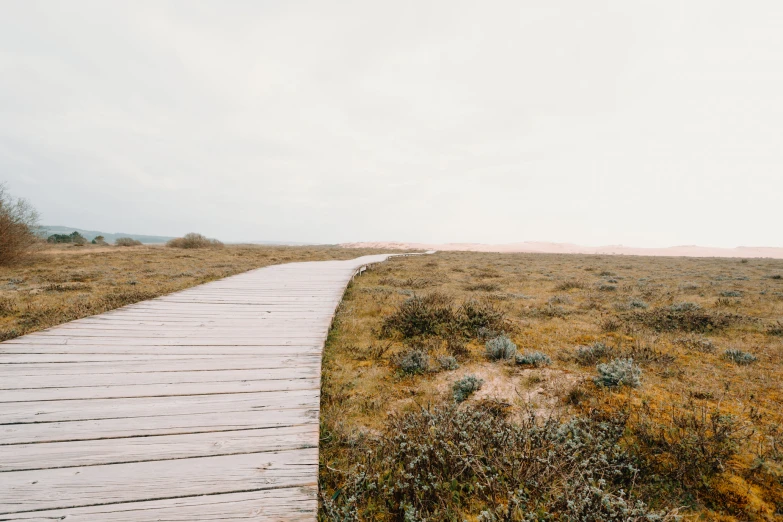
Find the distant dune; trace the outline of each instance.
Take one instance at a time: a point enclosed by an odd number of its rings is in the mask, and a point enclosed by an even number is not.
[[[620,245],[611,245],[595,247],[590,247],[564,243],[526,242],[503,244],[457,243],[438,244],[426,243],[384,242],[361,242],[341,244],[347,248],[382,248],[406,250],[417,249],[428,250],[515,253],[513,252],[535,253],[595,254],[612,255],[659,256],[682,257],[719,257],[742,258],[768,258],[783,259],[783,247],[744,247],[726,248],[702,247],[693,245],[677,246],[662,248],[649,248],[631,247]]]

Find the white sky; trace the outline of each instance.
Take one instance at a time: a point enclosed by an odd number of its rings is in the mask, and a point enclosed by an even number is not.
[[[0,7],[0,176],[12,193],[29,198],[43,214],[43,222],[98,230],[173,235],[196,231],[225,240],[497,242],[542,241],[649,246],[696,244],[710,246],[783,245],[783,2],[755,0],[426,2],[334,1],[59,1],[5,0]]]

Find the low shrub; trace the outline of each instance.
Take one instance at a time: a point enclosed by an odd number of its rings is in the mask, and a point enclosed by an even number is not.
[[[552,305],[561,304],[571,304],[571,298],[567,295],[554,295],[549,298],[547,302]]]
[[[493,361],[500,360],[510,360],[517,354],[517,347],[507,336],[502,335],[489,340],[485,345],[485,353],[488,358]]]
[[[574,357],[578,363],[587,366],[595,365],[599,361],[610,356],[613,351],[609,346],[601,342],[597,342],[589,346],[577,346]]]
[[[659,522],[670,519],[670,515],[652,510],[635,495],[637,476],[633,456],[624,449],[621,442],[627,417],[579,417],[565,422],[552,418],[540,419],[531,414],[517,423],[478,404],[474,406],[424,409],[391,417],[381,437],[369,447],[362,449],[362,463],[344,478],[320,485],[324,519],[334,521],[377,520],[382,521],[463,521],[469,513],[476,513],[482,521],[542,520]]]
[[[437,359],[439,365],[441,369],[449,371],[458,369],[459,365],[456,358],[452,356],[442,356]]]
[[[479,283],[471,284],[465,286],[464,289],[468,291],[478,291],[491,292],[496,291],[501,289],[500,285],[496,283],[486,282]]]
[[[452,394],[455,401],[459,403],[464,401],[477,391],[480,390],[484,382],[483,380],[473,375],[468,375],[454,382],[452,386]]]
[[[598,376],[593,379],[598,386],[609,387],[627,386],[635,388],[641,386],[641,368],[634,363],[633,359],[619,359],[614,359],[607,363],[597,365]]]
[[[395,363],[400,371],[405,374],[420,374],[426,372],[429,368],[429,356],[425,351],[418,349],[411,349],[401,354],[396,358]]]
[[[724,353],[724,358],[729,360],[737,364],[742,365],[747,365],[757,361],[757,357],[750,353],[737,349],[727,349]]]
[[[646,302],[640,299],[634,298],[629,301],[629,307],[633,309],[647,309],[649,306]]]
[[[691,337],[676,338],[674,342],[683,346],[687,349],[705,353],[713,353],[715,350],[715,345],[709,338],[689,336]]]
[[[455,321],[452,298],[444,294],[434,292],[424,296],[414,296],[401,303],[393,314],[385,319],[382,328],[382,332],[387,338],[395,331],[399,332],[403,338],[410,338],[419,336],[438,335],[446,334]]]
[[[504,312],[490,301],[468,300],[455,309],[454,299],[437,291],[424,296],[414,296],[401,303],[393,314],[385,318],[381,330],[382,336],[389,337],[396,332],[406,339],[422,336],[440,336],[444,338],[477,338],[491,331],[498,332],[506,331],[509,326]]]
[[[584,281],[572,279],[573,280],[567,280],[560,283],[555,287],[559,291],[569,291],[575,289],[583,289],[587,287],[587,285]]]
[[[783,336],[783,322],[777,320],[777,322],[768,326],[766,330],[767,335],[776,336]]]
[[[665,415],[655,417],[643,410],[637,411],[638,417],[628,423],[633,452],[643,471],[651,475],[656,475],[664,480],[673,480],[691,488],[703,490],[709,488],[711,478],[725,470],[730,460],[736,453],[747,429],[736,417],[690,403],[676,405]]]
[[[721,297],[736,298],[742,297],[742,292],[738,291],[731,290],[729,291],[722,291],[720,294]]]
[[[171,240],[166,243],[166,246],[173,248],[189,249],[208,248],[221,248],[225,245],[217,239],[211,239],[197,233],[189,233],[180,238],[176,238]]]
[[[671,306],[633,312],[626,316],[627,319],[658,331],[708,332],[723,329],[741,322],[743,318],[739,315],[702,309],[697,303],[679,303]]]
[[[542,352],[535,351],[533,352],[527,352],[523,354],[517,354],[515,358],[515,364],[538,367],[547,366],[551,364],[551,358]]]
[[[142,242],[129,237],[124,237],[122,238],[118,238],[114,241],[116,246],[125,247],[141,246]]]

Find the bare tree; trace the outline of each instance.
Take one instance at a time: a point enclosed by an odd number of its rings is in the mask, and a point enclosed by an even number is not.
[[[8,192],[4,183],[0,183],[0,265],[8,265],[19,261],[29,254],[31,250],[41,239],[37,236],[39,215],[35,209],[27,200],[20,198],[15,198]]]

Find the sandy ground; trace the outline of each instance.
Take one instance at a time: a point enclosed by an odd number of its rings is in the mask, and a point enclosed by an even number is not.
[[[531,253],[592,254],[617,255],[689,257],[773,258],[783,260],[783,247],[747,247],[725,248],[703,247],[692,245],[661,248],[642,248],[619,245],[613,245],[593,247],[562,243],[528,242],[501,244],[461,243],[433,244],[429,243],[385,242],[361,242],[340,245],[349,248],[382,248],[406,250],[418,249],[425,250],[491,252],[510,253],[520,252]]]

